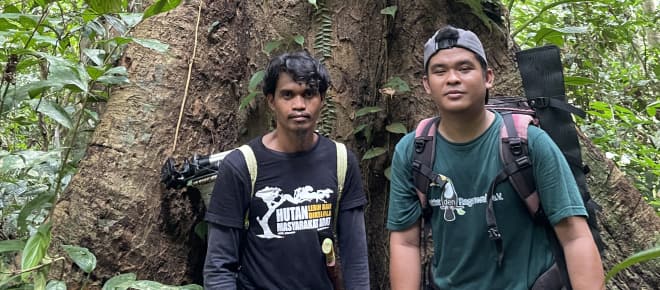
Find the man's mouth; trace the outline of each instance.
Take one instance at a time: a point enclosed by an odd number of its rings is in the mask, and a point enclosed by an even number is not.
[[[295,121],[301,122],[303,121],[307,121],[310,117],[309,115],[305,114],[292,114],[294,115],[289,115],[289,119],[291,119]]]

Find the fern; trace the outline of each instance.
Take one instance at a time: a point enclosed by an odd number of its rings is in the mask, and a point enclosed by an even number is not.
[[[317,127],[318,132],[322,135],[328,137],[332,134],[336,119],[336,104],[333,97],[328,95],[326,98],[325,105],[323,106]]]
[[[318,30],[315,36],[314,43],[314,49],[317,53],[321,61],[331,57],[332,45],[332,18],[331,11],[325,7],[325,1],[319,1],[317,4],[317,9],[314,15],[316,23],[318,24]]]

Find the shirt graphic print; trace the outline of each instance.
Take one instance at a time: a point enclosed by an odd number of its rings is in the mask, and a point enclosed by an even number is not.
[[[315,230],[319,231],[329,228],[331,223],[332,209],[332,204],[328,201],[334,192],[333,190],[328,188],[316,190],[311,186],[307,185],[295,189],[293,194],[283,193],[281,188],[267,186],[255,193],[256,201],[260,200],[264,202],[268,209],[262,216],[257,216],[256,219],[264,233],[256,236],[263,239],[283,238],[287,235],[294,234],[298,231],[307,230]],[[274,230],[270,225],[269,221],[274,216],[276,221]]]

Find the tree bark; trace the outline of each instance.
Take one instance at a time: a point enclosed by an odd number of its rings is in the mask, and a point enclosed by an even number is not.
[[[306,1],[203,1],[195,58],[176,150],[171,150],[187,77],[188,62],[192,57],[198,1],[189,1],[169,13],[151,18],[136,29],[135,36],[156,39],[171,45],[169,53],[161,54],[136,46],[129,46],[123,58],[132,83],[115,91],[109,101],[79,170],[56,205],[54,213],[54,243],[88,247],[98,258],[98,267],[93,273],[94,287],[117,273],[135,272],[139,278],[172,284],[201,283],[201,269],[206,246],[194,233],[194,227],[203,217],[205,209],[198,192],[165,190],[159,182],[159,170],[168,155],[179,158],[228,150],[268,130],[270,118],[261,96],[245,110],[238,110],[241,98],[247,95],[250,76],[264,67],[270,56],[262,51],[268,41],[282,39],[280,50],[297,48],[291,37],[300,33],[305,39],[305,46],[313,52],[314,36],[321,26],[314,19],[315,8]],[[360,155],[373,146],[388,148],[390,156],[399,136],[384,131],[385,125],[400,121],[411,130],[417,121],[434,113],[434,104],[421,87],[423,42],[438,28],[446,23],[476,31],[484,42],[489,64],[496,72],[496,95],[520,95],[521,85],[513,59],[514,47],[503,10],[493,9],[489,28],[466,6],[455,1],[325,1],[332,24],[332,55],[325,60],[333,81],[328,100],[335,107],[332,137],[345,142]],[[607,268],[631,254],[653,245],[660,230],[660,220],[626,179],[587,139],[583,139],[588,164],[593,170],[589,180],[595,198],[603,207],[602,223],[608,247],[605,263]],[[387,212],[388,182],[384,174],[390,160],[384,155],[361,163],[369,202],[367,216],[370,265],[373,289],[388,289],[388,234],[384,226]],[[656,263],[647,263],[630,269],[615,278],[608,289],[658,289],[660,269]],[[399,77],[409,84],[411,92],[386,96],[378,91],[391,77]],[[382,106],[384,112],[355,119],[355,110],[367,106]],[[373,124],[373,138],[350,134],[356,125]],[[72,284],[81,274],[73,265],[66,265],[67,278]],[[382,8],[397,5],[396,17],[380,14]]]

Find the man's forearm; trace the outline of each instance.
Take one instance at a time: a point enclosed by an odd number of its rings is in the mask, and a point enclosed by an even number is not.
[[[204,289],[223,289],[233,290],[237,289],[236,282],[236,273],[239,265],[240,245],[240,238],[241,230],[232,228],[209,224],[208,229],[209,236],[208,237],[209,242],[204,269]]]
[[[370,289],[367,242],[366,239],[366,232],[364,220],[364,212],[362,207],[347,210],[340,213],[338,229],[339,241],[339,252],[341,255],[341,268],[343,275],[345,289]]]
[[[579,239],[573,240],[567,243],[564,247],[564,251],[571,284],[575,290],[598,289],[604,289],[604,274],[603,269],[598,251],[591,237],[585,237]]]
[[[408,229],[403,231],[394,231],[390,233],[390,279],[392,290],[419,290],[421,282],[421,263],[419,243],[419,222],[418,222]]]

